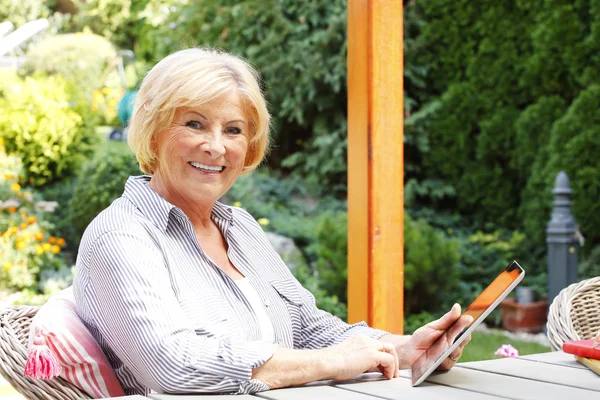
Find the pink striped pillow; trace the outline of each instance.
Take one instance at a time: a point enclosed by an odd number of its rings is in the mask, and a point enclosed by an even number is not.
[[[77,315],[72,286],[50,297],[49,301],[39,309],[31,324],[29,336],[29,348],[31,353],[34,343],[34,339],[39,335],[37,340],[45,339],[45,343],[58,361],[61,367],[60,376],[95,398],[102,398],[124,396],[124,393],[109,362],[99,346],[89,331]]]

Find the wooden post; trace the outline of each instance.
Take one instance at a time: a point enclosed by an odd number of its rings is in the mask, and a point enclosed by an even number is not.
[[[366,321],[369,325],[395,333],[403,333],[403,126],[403,5],[401,0],[348,0],[348,209],[349,213],[348,236],[348,322]]]

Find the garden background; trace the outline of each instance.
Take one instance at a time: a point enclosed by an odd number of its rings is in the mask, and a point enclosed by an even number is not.
[[[260,72],[272,115],[273,150],[262,168],[238,181],[223,201],[246,208],[277,239],[291,238],[298,250],[284,255],[295,275],[316,297],[319,306],[346,319],[347,249],[346,2],[342,0],[90,0],[82,1],[0,0],[0,21],[9,20],[18,27],[37,18],[49,18],[51,27],[23,49],[24,63],[17,69],[0,69],[0,279],[3,302],[41,304],[49,295],[70,284],[79,240],[87,224],[121,192],[127,176],[140,173],[124,142],[106,140],[107,132],[118,124],[116,107],[125,90],[135,88],[143,74],[165,55],[184,47],[204,45],[221,48],[247,58]],[[456,301],[466,304],[514,257],[529,271],[525,283],[535,287],[539,298],[547,292],[545,227],[550,217],[553,180],[562,169],[570,176],[573,193],[573,211],[586,245],[580,250],[579,279],[600,275],[600,3],[590,0],[404,0],[405,93],[405,325],[407,333],[442,313]],[[125,86],[120,82],[117,67],[118,50],[133,50],[136,62],[127,64]],[[496,313],[489,322],[500,323]]]

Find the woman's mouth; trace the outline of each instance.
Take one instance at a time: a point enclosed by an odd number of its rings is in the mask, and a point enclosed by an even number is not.
[[[191,161],[187,163],[192,166],[194,168],[201,171],[211,173],[219,173],[223,172],[225,168],[224,166],[208,165],[196,162]]]

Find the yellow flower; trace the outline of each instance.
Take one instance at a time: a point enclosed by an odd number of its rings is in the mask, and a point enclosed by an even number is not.
[[[15,182],[11,184],[11,191],[14,192],[19,192],[21,190],[21,186],[17,183]]]
[[[20,214],[23,219],[27,218],[27,213],[25,211],[21,211]]]
[[[43,254],[44,250],[41,245],[36,245],[35,247],[35,251],[37,255],[39,255]]]
[[[11,207],[8,209],[9,213],[15,213],[17,211],[17,207]]]
[[[259,224],[264,226],[269,225],[270,221],[266,218],[259,218],[257,221]]]
[[[51,245],[48,243],[43,243],[42,245],[42,249],[45,251],[49,251],[51,249]]]
[[[7,180],[11,180],[15,177],[13,175],[9,173],[5,173],[4,176],[5,179]]]
[[[41,241],[43,240],[44,236],[43,232],[39,232],[35,234],[34,237],[36,240]]]
[[[93,93],[93,102],[96,103],[100,104],[104,103],[104,97],[101,91],[95,90]]]
[[[241,207],[242,205],[242,203],[238,201],[237,201],[233,203],[233,206],[237,207]]]
[[[64,238],[58,238],[56,242],[57,245],[62,247],[63,246],[67,243],[66,242]]]
[[[37,221],[36,217],[34,216],[29,216],[27,219],[27,223],[32,224],[36,223]]]
[[[102,93],[106,95],[110,95],[112,92],[112,90],[110,88],[106,87],[102,89]]]
[[[4,141],[3,137],[0,137],[0,146],[3,145],[4,145]]]
[[[10,271],[14,266],[14,264],[10,262],[5,262],[3,265],[4,270],[6,271]]]
[[[52,253],[57,254],[60,252],[60,247],[56,245],[53,245],[51,248]]]
[[[93,106],[92,104],[92,111],[97,111],[98,110],[98,106],[94,104]]]
[[[55,244],[56,242],[56,237],[52,236],[50,236],[48,241],[49,241],[50,244]]]
[[[18,241],[15,246],[17,248],[15,249],[21,250],[25,248],[26,247],[26,243],[22,241]]]
[[[113,108],[117,106],[117,102],[116,99],[111,99],[109,100],[108,100],[107,104],[109,107],[113,107]]]
[[[20,225],[20,229],[23,230],[27,228],[28,226],[29,225],[25,223],[21,223]]]

